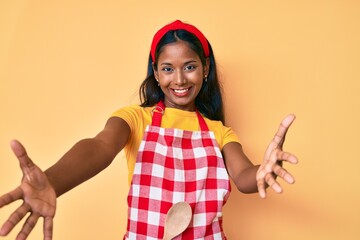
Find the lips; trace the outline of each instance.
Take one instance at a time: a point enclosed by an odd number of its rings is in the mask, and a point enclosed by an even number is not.
[[[184,88],[182,89],[171,89],[172,91],[175,95],[180,97],[185,96],[187,95],[190,89],[191,88]]]

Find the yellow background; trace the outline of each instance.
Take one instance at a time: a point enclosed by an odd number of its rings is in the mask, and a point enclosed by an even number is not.
[[[262,200],[256,195],[243,195],[234,190],[225,209],[224,227],[229,239],[257,240],[262,239],[324,239],[331,240],[360,238],[359,154],[360,120],[360,0],[302,0],[246,1],[242,0],[224,1],[165,1],[65,0],[61,1],[35,0],[0,0],[0,192],[4,193],[17,186],[21,177],[17,161],[9,147],[10,139],[17,138],[23,142],[31,157],[45,170],[79,139],[95,135],[103,126],[109,115],[119,107],[138,102],[137,90],[145,74],[151,39],[156,30],[172,20],[181,19],[194,24],[203,31],[213,46],[224,85],[227,122],[239,135],[246,152],[255,163],[259,163],[266,147],[275,132],[280,121],[287,113],[294,113],[298,116],[288,135],[285,149],[298,155],[300,162],[297,166],[285,165],[296,176],[296,185],[285,186],[284,194],[278,195],[271,192],[266,200]],[[121,153],[109,168],[88,182],[59,198],[53,239],[122,239],[126,222],[127,171],[124,159]],[[16,208],[16,204],[0,210],[0,222],[4,222],[11,211]],[[42,222],[40,222],[29,239],[41,239]],[[5,239],[14,239],[18,229]]]

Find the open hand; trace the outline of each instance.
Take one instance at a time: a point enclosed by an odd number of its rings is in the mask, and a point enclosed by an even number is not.
[[[53,219],[55,215],[56,207],[56,194],[47,177],[43,171],[37,166],[36,166],[28,156],[25,149],[20,142],[15,140],[11,142],[11,148],[19,161],[23,176],[20,186],[0,197],[0,208],[22,198],[23,201],[22,205],[14,211],[0,229],[0,236],[5,236],[29,213],[30,213],[16,239],[19,240],[26,239],[35,226],[40,217],[44,217],[43,233],[44,231],[44,239],[48,240],[52,240],[53,224]]]
[[[283,146],[285,139],[286,134],[290,126],[295,119],[295,115],[289,115],[283,119],[274,137],[268,147],[265,153],[263,161],[258,170],[256,175],[258,190],[260,197],[265,198],[266,196],[266,187],[268,186],[272,188],[275,192],[280,193],[282,192],[282,188],[276,180],[277,176],[281,177],[284,181],[291,184],[295,182],[295,180],[293,176],[285,170],[282,166],[283,160],[290,163],[295,164],[299,161],[296,156],[290,153],[283,151]]]

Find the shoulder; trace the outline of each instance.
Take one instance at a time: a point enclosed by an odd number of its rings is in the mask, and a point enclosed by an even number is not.
[[[138,105],[132,105],[124,107],[123,107],[115,111],[111,116],[112,117],[118,117],[124,120],[130,127],[132,129],[136,126],[141,125],[145,123],[145,124],[151,121],[151,115],[152,107],[142,107]]]
[[[132,105],[128,106],[120,108],[113,113],[112,116],[114,117],[131,116],[131,115],[139,117],[140,116],[152,115],[151,114],[152,108],[150,107],[142,107],[138,105]]]
[[[226,129],[230,129],[230,128],[224,125],[221,121],[217,120],[212,120],[205,117],[204,116],[205,121],[208,126],[210,131],[219,131],[224,132],[228,130]]]
[[[234,132],[232,128],[224,125],[221,121],[215,120],[211,120],[207,118],[205,118],[205,120],[208,126],[210,131],[213,131],[217,140],[219,144],[220,149],[222,150],[222,149],[227,143],[232,142],[240,142],[239,139],[238,135]]]

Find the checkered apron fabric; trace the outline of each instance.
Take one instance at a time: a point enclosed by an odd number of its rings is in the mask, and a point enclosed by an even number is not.
[[[140,145],[128,198],[128,225],[124,239],[148,240],[163,239],[165,218],[171,206],[176,203],[182,201],[189,203],[192,209],[193,216],[188,228],[174,239],[226,239],[222,227],[222,208],[230,193],[230,182],[219,147],[215,139],[214,133],[209,130],[202,116],[197,112],[201,131],[189,131],[177,129],[161,128],[161,121],[162,113],[154,110],[152,124],[147,126],[144,138]],[[161,101],[156,108],[165,111],[164,105]]]

